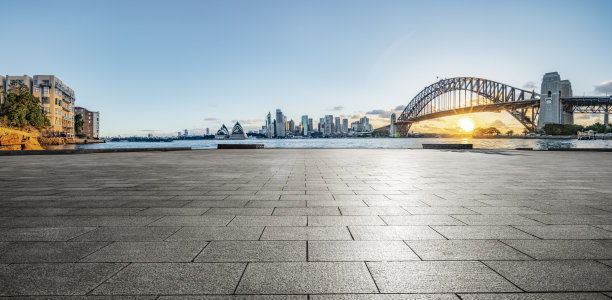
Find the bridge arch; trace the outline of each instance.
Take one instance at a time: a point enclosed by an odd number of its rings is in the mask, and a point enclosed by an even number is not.
[[[456,77],[440,80],[426,87],[413,98],[402,112],[397,121],[399,125],[405,127],[402,131],[409,130],[411,123],[446,116],[473,112],[506,110],[530,131],[535,131],[537,127],[535,120],[537,113],[540,95],[532,91],[528,91],[490,80],[476,77]],[[457,97],[444,97],[449,94],[456,94]],[[474,104],[473,95],[477,95],[477,100]],[[463,104],[461,100],[462,90],[464,95]],[[467,93],[470,93],[470,100],[467,99]],[[530,109],[532,116],[527,116]],[[480,96],[486,101],[481,101]]]

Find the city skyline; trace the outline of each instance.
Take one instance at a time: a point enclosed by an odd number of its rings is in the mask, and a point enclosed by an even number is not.
[[[303,114],[316,118],[332,115],[353,120],[366,114],[376,126],[381,126],[391,113],[406,105],[424,87],[441,78],[460,76],[478,76],[528,89],[538,89],[542,74],[556,70],[572,81],[575,95],[612,93],[612,62],[609,58],[611,21],[606,14],[612,7],[610,1],[591,1],[584,3],[539,1],[535,3],[525,1],[497,4],[479,1],[466,5],[444,1],[423,3],[399,1],[373,2],[295,3],[273,2],[200,2],[182,1],[178,6],[163,2],[95,3],[72,1],[60,1],[51,6],[34,1],[27,3],[11,2],[3,3],[8,28],[5,38],[10,44],[0,50],[4,59],[0,73],[7,75],[54,74],[74,88],[78,105],[101,113],[100,136],[127,135],[146,135],[150,129],[160,133],[170,133],[185,129],[217,129],[223,123],[241,122],[246,130],[256,130],[265,124],[263,116],[279,107],[297,123]],[[507,126],[515,124],[509,115],[488,113],[477,115],[484,126],[498,121]],[[438,128],[452,125],[453,121],[437,120],[431,127]],[[71,15],[70,21],[53,22],[58,14]],[[54,24],[52,34],[37,34],[48,24]],[[442,11],[435,9],[441,5],[448,8]],[[491,45],[497,38],[500,44]]]

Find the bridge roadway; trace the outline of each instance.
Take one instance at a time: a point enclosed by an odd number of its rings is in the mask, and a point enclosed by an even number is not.
[[[0,296],[42,297],[54,295],[56,299],[93,299],[97,296],[146,299],[183,299],[190,294],[201,299],[458,299],[561,299],[608,299],[612,292],[612,160],[609,153],[514,151],[452,151],[381,149],[265,149],[261,150],[219,150],[0,157]]]

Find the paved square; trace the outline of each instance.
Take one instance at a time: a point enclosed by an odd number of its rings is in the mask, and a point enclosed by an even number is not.
[[[407,299],[609,299],[612,295],[612,159],[611,153],[508,151],[443,151],[388,149],[267,149],[263,150],[201,150],[173,152],[112,153],[79,155],[0,157],[0,296],[47,296],[62,299],[70,296],[151,299],[365,299],[384,300]]]

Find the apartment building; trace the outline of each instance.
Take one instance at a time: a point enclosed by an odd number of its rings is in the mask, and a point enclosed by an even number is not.
[[[83,124],[82,135],[83,135],[89,138],[99,138],[99,112],[90,111],[85,108],[81,107],[75,107],[75,114],[81,114],[83,118]]]
[[[7,90],[13,84],[18,83],[23,84],[28,87],[33,96],[37,98],[41,101],[41,106],[46,115],[49,120],[51,125],[47,133],[54,136],[65,136],[70,137],[74,136],[74,114],[75,94],[73,90],[62,82],[61,80],[53,75],[35,75],[31,77],[27,75],[19,76],[7,76],[2,78],[0,85],[4,85]],[[0,99],[2,104],[5,99]]]

